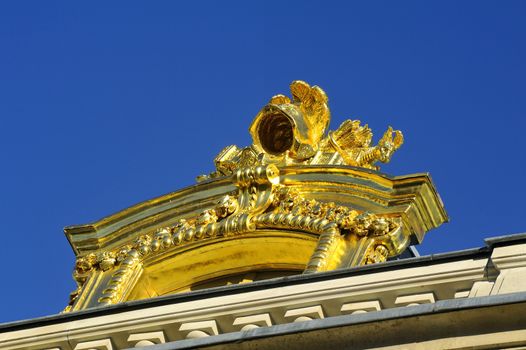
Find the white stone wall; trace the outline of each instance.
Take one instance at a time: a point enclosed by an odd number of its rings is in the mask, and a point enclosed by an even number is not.
[[[335,277],[319,280],[307,280],[299,283],[270,287],[258,290],[238,291],[233,294],[191,300],[164,305],[89,317],[0,333],[0,348],[6,350],[14,349],[109,350],[145,346],[187,339],[194,339],[227,333],[351,314],[356,315],[394,308],[411,306],[458,298],[470,298],[526,291],[526,243],[493,248],[490,258],[470,258],[455,260],[420,262],[414,266],[407,264],[384,270],[373,270],[351,276]],[[512,335],[526,341],[524,331]]]

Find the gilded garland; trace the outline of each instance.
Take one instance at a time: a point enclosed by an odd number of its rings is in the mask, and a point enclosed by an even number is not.
[[[111,279],[99,300],[100,305],[112,304],[120,300],[122,290],[121,286],[126,280],[133,268],[149,256],[194,242],[238,235],[255,231],[259,228],[289,229],[302,230],[319,235],[318,244],[307,265],[304,273],[311,273],[326,270],[329,256],[333,253],[342,239],[349,235],[373,238],[360,264],[367,264],[385,261],[389,254],[389,243],[401,227],[397,219],[380,216],[370,213],[361,213],[353,209],[330,202],[326,203],[303,197],[294,189],[279,184],[279,171],[275,164],[237,170],[232,179],[238,188],[237,196],[225,195],[214,208],[205,210],[196,217],[188,219],[182,219],[174,226],[162,228],[150,234],[142,235],[132,243],[114,250],[88,254],[77,259],[74,275],[79,287],[71,296],[70,306],[74,303],[79,292],[91,272],[95,269],[104,271],[115,269]]]

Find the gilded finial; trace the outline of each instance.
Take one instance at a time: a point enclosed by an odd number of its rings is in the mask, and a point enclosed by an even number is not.
[[[271,98],[268,104],[258,113],[249,129],[255,148],[261,150],[267,154],[262,157],[267,158],[266,163],[278,163],[287,157],[300,161],[313,157],[319,149],[319,145],[327,130],[330,120],[330,112],[327,105],[328,99],[324,91],[320,87],[310,85],[302,81],[293,81],[290,86],[293,100],[283,95],[277,95]]]
[[[229,146],[222,150],[215,159],[216,172],[198,177],[198,181],[220,176],[231,175],[238,169],[256,165],[274,164],[278,166],[294,165],[347,165],[378,170],[377,162],[388,163],[393,154],[403,143],[403,133],[389,127],[377,144],[371,145],[373,134],[368,125],[361,125],[360,120],[345,120],[336,131],[326,133],[330,122],[330,111],[328,105],[328,97],[320,87],[310,85],[302,80],[292,81],[290,87],[292,98],[279,94],[272,97],[267,105],[255,117],[249,129],[253,141],[253,145],[241,149],[234,145]]]

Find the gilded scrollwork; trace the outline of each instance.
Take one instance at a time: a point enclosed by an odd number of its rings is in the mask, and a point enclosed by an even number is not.
[[[389,127],[375,144],[372,129],[358,120],[346,120],[335,131],[329,131],[330,115],[327,96],[321,88],[295,80],[290,86],[291,96],[276,95],[258,112],[249,129],[253,143],[246,147],[228,146],[214,158],[215,172],[197,178],[205,182],[134,206],[94,223],[66,228],[66,233],[78,255],[73,273],[78,288],[71,294],[67,311],[137,299],[178,290],[208,278],[220,279],[223,274],[235,274],[240,269],[277,273],[304,268],[304,274],[382,262],[403,252],[411,242],[420,242],[426,231],[441,224],[447,217],[431,184],[431,191],[421,189],[430,184],[428,177],[393,178],[377,172],[379,162],[387,163],[404,141],[402,133]],[[172,275],[183,274],[175,281],[163,281],[165,271]],[[275,245],[277,254],[266,255]]]
[[[73,274],[74,278],[77,282],[83,283],[86,279],[89,273],[93,268],[97,264],[98,264],[96,255],[92,253],[82,257],[79,257],[76,262],[75,267]]]
[[[379,236],[384,235],[394,229],[398,226],[395,222],[384,217],[379,217],[374,214],[366,212],[356,216],[354,223],[348,227],[350,232],[355,234],[359,236]]]
[[[295,215],[300,215],[325,219],[336,224],[344,235],[350,233],[360,236],[379,236],[384,235],[400,226],[395,220],[368,212],[360,212],[351,208],[330,202],[322,202],[312,199],[308,199],[301,196],[298,191],[293,188],[281,186],[276,188],[276,194],[274,198],[273,207],[273,212],[291,213]]]
[[[100,252],[96,253],[91,253],[77,258],[73,272],[73,277],[78,287],[72,292],[70,294],[68,304],[64,310],[64,312],[69,312],[78,298],[82,288],[94,269],[105,271],[113,268],[116,262],[115,255],[113,252]]]
[[[68,305],[66,307],[62,312],[69,312],[74,304],[77,300],[79,296],[81,290],[86,281],[90,275],[94,267],[97,263],[97,259],[95,254],[88,254],[85,256],[79,257],[77,258],[73,272],[73,278],[77,285],[76,289],[70,293]]]
[[[232,175],[239,169],[261,165],[274,164],[278,166],[295,165],[347,165],[378,170],[377,162],[388,163],[393,154],[403,143],[403,133],[389,127],[376,145],[372,144],[373,134],[368,125],[361,125],[360,120],[345,120],[336,131],[328,132],[330,113],[327,96],[319,86],[311,86],[303,81],[293,81],[290,86],[292,99],[282,94],[272,97],[267,105],[256,115],[249,130],[253,141],[252,145],[242,148],[232,145],[223,149],[214,160],[216,171],[208,175],[201,175],[196,180],[201,181],[216,177]]]
[[[132,249],[127,252],[125,259],[120,264],[115,272],[112,274],[109,282],[105,289],[103,290],[102,295],[98,300],[99,304],[104,305],[112,304],[118,302],[123,290],[123,286],[127,281],[136,265],[140,263],[140,257],[146,255],[149,250],[144,248],[142,255],[137,249]]]
[[[99,268],[103,271],[106,271],[110,269],[115,265],[116,261],[115,257],[115,253],[111,252],[101,252],[96,255]]]
[[[304,197],[295,187],[280,185],[278,168],[274,165],[268,165],[238,169],[230,178],[237,187],[237,197],[231,194],[221,197],[214,207],[204,210],[196,216],[180,220],[172,226],[159,228],[155,232],[140,235],[132,243],[111,251],[103,251],[86,255],[77,259],[74,275],[79,284],[79,289],[72,294],[72,306],[82,285],[93,270],[106,271],[113,270],[99,300],[99,304],[106,305],[119,302],[123,296],[125,284],[135,269],[148,257],[176,247],[194,242],[254,232],[259,228],[281,228],[305,231],[318,235],[318,242],[305,268],[305,274],[325,270],[341,239],[347,235],[355,235],[359,237],[386,237],[401,225],[394,219],[356,210],[347,206]],[[383,245],[379,244],[369,250],[362,263],[366,264],[380,261],[393,252],[382,250]]]
[[[273,193],[272,187],[279,182],[279,172],[275,166],[270,165],[238,170],[233,176],[233,182],[238,186],[239,190],[237,199],[229,195],[223,196],[213,208],[204,210],[194,218],[188,219],[180,219],[174,226],[161,228],[151,234],[142,235],[136,239],[133,245],[122,248],[115,252],[107,252],[99,253],[101,262],[111,261],[118,268],[111,277],[99,300],[99,304],[106,305],[117,302],[122,296],[124,282],[141,261],[154,253],[162,251],[172,247],[186,244],[191,242],[238,234],[256,229],[251,217],[265,210],[272,203]],[[98,264],[99,269],[103,266],[107,271],[107,266]]]
[[[225,195],[227,196],[222,197],[215,208],[215,211],[219,219],[221,219],[225,218],[230,215],[231,215],[238,209],[239,205],[237,199],[229,195]]]
[[[320,233],[318,244],[305,270],[305,274],[324,270],[332,253],[337,249],[339,238],[352,233],[358,237],[369,237],[374,242],[376,238],[390,240],[389,234],[401,228],[396,219],[379,216],[366,212],[361,213],[351,208],[330,202],[323,202],[302,197],[294,188],[280,186],[275,189],[276,193],[274,200],[272,213],[264,215],[258,219],[260,223],[290,228],[295,228]],[[397,253],[390,251],[382,244],[375,246],[371,244],[373,248],[368,250],[362,264],[385,261],[389,254],[393,255]]]

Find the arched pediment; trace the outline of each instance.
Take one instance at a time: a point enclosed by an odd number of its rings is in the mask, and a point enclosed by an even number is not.
[[[372,130],[357,120],[347,120],[336,130],[327,133],[330,117],[327,96],[321,88],[296,80],[291,85],[292,98],[277,94],[256,116],[249,129],[254,143],[247,147],[228,146],[215,158],[216,172],[199,177],[196,185],[138,204],[92,224],[68,227],[64,230],[77,256],[74,275],[79,287],[72,295],[68,310],[76,310],[224,284],[244,282],[299,273],[311,273],[381,262],[400,254],[411,244],[420,244],[426,232],[442,224],[448,217],[428,174],[393,177],[378,172],[377,162],[388,162],[404,141],[402,133],[389,127],[376,145],[372,145]]]
[[[447,218],[439,198],[427,174],[392,177],[373,171],[345,166],[308,166],[278,168],[272,165],[244,168],[229,176],[212,179],[182,190],[142,203],[90,225],[67,227],[66,233],[79,256],[74,274],[81,287],[73,309],[78,309],[232,283],[304,273],[323,271],[382,261],[403,252],[411,242],[419,243],[427,231],[439,225]]]

